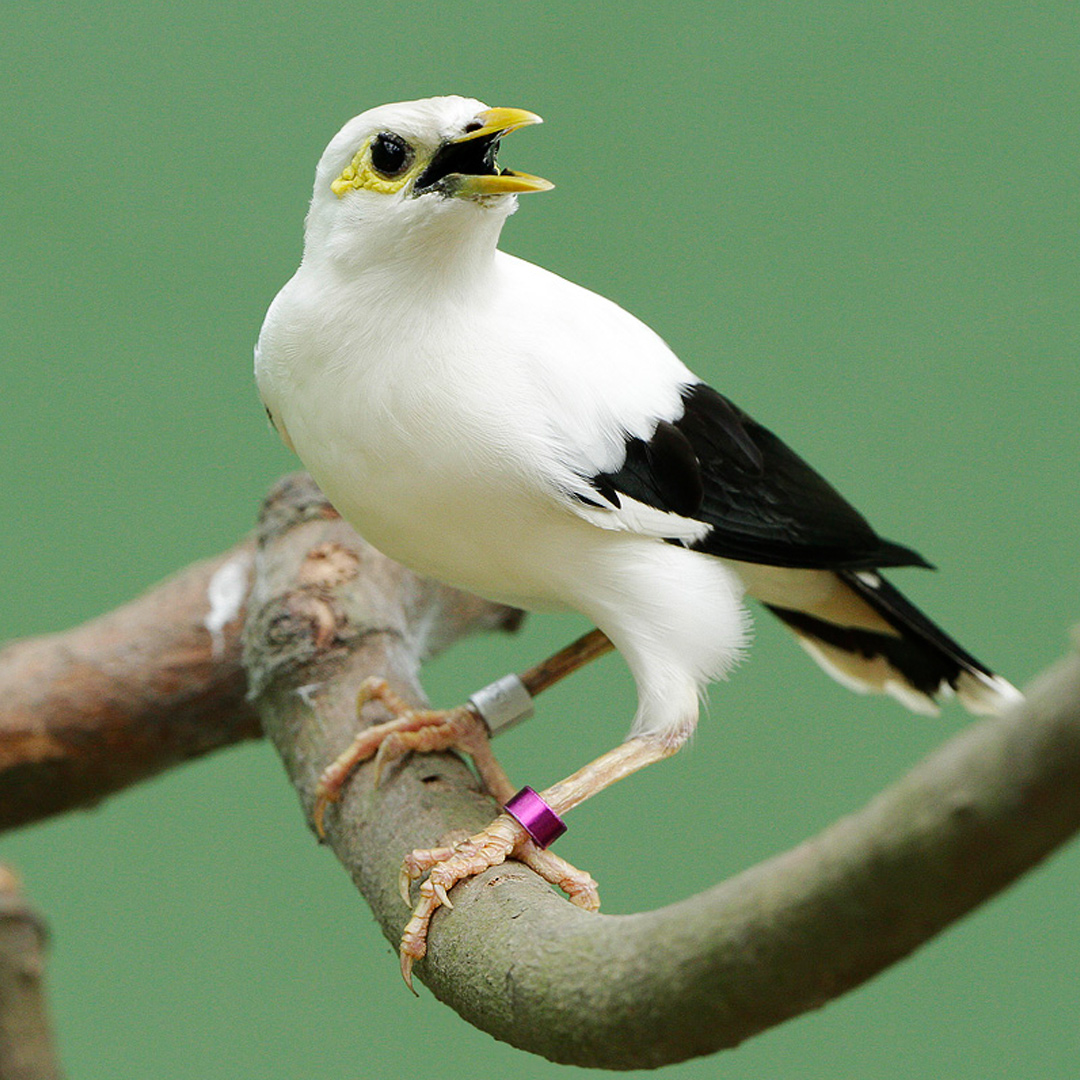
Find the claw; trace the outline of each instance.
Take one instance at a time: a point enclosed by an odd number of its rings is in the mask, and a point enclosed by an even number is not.
[[[432,883],[433,890],[441,905],[449,909],[453,909],[453,905],[448,896],[447,890],[440,883]]]
[[[358,715],[367,703],[385,694],[388,689],[388,685],[385,679],[375,676],[369,676],[363,680],[358,688],[356,700],[356,710]]]
[[[430,903],[429,897],[422,897],[421,901],[413,915],[404,928],[400,946],[400,958],[402,975],[406,984],[415,996],[416,992],[412,983],[412,971],[415,961],[425,955],[427,950],[426,938],[428,926],[434,909]]]
[[[594,882],[591,888],[576,889],[572,884],[564,884],[560,882],[560,886],[563,887],[571,904],[587,911],[595,912],[600,909],[600,901],[597,887]]]
[[[320,842],[325,841],[326,837],[324,822],[325,812],[329,804],[337,801],[337,794],[328,790],[321,780],[316,787],[315,794],[315,800],[313,808],[313,822]]]
[[[382,749],[386,745],[385,741],[380,747],[375,757],[374,764],[374,786],[377,790],[380,786],[385,762],[385,756]]]
[[[406,751],[403,739],[397,733],[390,733],[380,745],[374,759],[374,787],[379,788],[385,767],[402,757]]]
[[[414,879],[409,872],[406,864],[403,864],[399,872],[398,884],[399,888],[399,893],[406,906],[411,908],[413,905],[411,897],[411,885]]]
[[[419,997],[419,993],[415,990],[412,980],[412,970],[414,962],[414,957],[402,951],[400,958],[402,976],[407,987],[414,996]]]

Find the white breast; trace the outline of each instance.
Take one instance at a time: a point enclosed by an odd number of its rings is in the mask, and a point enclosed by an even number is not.
[[[563,586],[549,579],[537,545],[582,543],[581,523],[567,499],[579,476],[619,466],[626,432],[649,435],[658,415],[677,411],[680,387],[693,378],[653,332],[612,303],[540,269],[499,253],[494,269],[470,294],[420,304],[400,294],[375,296],[361,286],[299,271],[268,312],[257,353],[257,377],[263,398],[285,428],[299,456],[339,511],[382,551],[420,571],[485,594],[533,606],[553,607]]]

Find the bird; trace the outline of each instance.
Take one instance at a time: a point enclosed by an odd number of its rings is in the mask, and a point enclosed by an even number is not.
[[[542,120],[534,113],[455,95],[378,106],[353,118],[331,139],[317,165],[300,266],[269,306],[255,351],[255,379],[270,422],[347,521],[381,552],[422,574],[528,612],[576,611],[597,628],[556,662],[510,682],[511,720],[527,711],[541,671],[570,670],[612,646],[623,656],[636,684],[638,704],[625,740],[562,782],[517,794],[485,746],[495,709],[476,698],[455,710],[412,711],[377,677],[363,684],[360,700],[381,699],[393,718],[362,733],[323,774],[316,825],[359,760],[454,746],[468,750],[503,809],[488,828],[463,843],[405,855],[402,896],[426,874],[401,944],[401,970],[411,988],[412,965],[425,954],[431,919],[456,883],[512,856],[527,862],[586,909],[599,906],[595,881],[546,849],[567,811],[615,781],[674,753],[695,730],[704,689],[730,673],[749,647],[748,598],[777,616],[824,671],[854,691],[886,693],[917,713],[933,713],[951,695],[974,714],[1000,713],[1022,698],[1014,686],[970,655],[903,596],[881,571],[931,565],[913,549],[883,538],[837,490],[766,427],[691,372],[656,332],[612,301],[498,248],[502,228],[523,197],[554,185],[498,163],[502,138]]]

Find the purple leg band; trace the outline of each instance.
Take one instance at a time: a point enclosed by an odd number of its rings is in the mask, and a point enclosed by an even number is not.
[[[505,803],[503,809],[522,825],[537,845],[541,848],[547,848],[567,830],[565,823],[545,801],[530,787],[526,786]]]

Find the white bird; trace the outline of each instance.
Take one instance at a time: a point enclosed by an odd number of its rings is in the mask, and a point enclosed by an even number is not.
[[[623,655],[636,681],[640,701],[626,742],[542,794],[541,813],[561,814],[614,780],[675,751],[695,729],[703,688],[728,673],[747,647],[746,593],[780,616],[822,668],[854,691],[884,691],[918,712],[936,712],[935,699],[954,693],[972,713],[997,712],[1020,695],[938,629],[879,574],[880,567],[929,565],[914,551],[883,539],[832,487],[772,434],[693,374],[652,330],[615,303],[497,248],[500,232],[522,193],[546,190],[548,181],[499,168],[495,156],[501,137],[540,118],[520,109],[493,109],[474,99],[450,96],[377,107],[350,120],[331,141],[318,164],[301,265],[270,306],[255,353],[258,387],[271,421],[345,519],[386,555],[445,582],[530,611],[575,610],[587,616]],[[583,907],[596,905],[595,883],[534,844],[517,820],[505,815],[464,845],[409,856],[405,884],[431,870],[402,944],[403,972],[425,951],[428,922],[454,882],[514,854],[561,884]],[[485,753],[468,725],[477,709],[403,716],[359,740],[327,774],[317,819],[352,767],[391,734],[395,752],[457,745]],[[488,765],[489,788],[505,803],[508,787]],[[366,693],[396,704],[384,685],[372,683]]]

